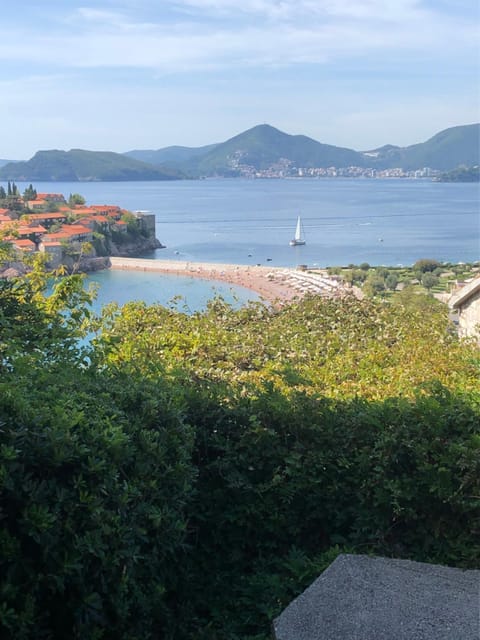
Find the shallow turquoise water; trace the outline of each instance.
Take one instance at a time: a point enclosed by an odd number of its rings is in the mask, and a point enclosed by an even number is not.
[[[94,307],[97,312],[104,305],[111,302],[116,302],[121,305],[133,300],[142,300],[149,304],[158,303],[189,313],[204,309],[209,299],[218,295],[234,306],[239,306],[250,300],[258,300],[259,296],[251,290],[221,282],[204,280],[185,276],[174,276],[157,273],[152,273],[118,270],[107,270],[90,274],[87,278],[87,283],[97,283],[99,287]]]

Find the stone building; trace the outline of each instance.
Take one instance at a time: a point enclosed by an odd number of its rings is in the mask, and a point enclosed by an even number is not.
[[[463,337],[475,337],[480,343],[480,276],[478,276],[458,290],[453,293],[449,301],[450,308],[458,312],[459,334]]]

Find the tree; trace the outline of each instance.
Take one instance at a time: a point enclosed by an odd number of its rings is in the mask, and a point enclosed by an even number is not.
[[[72,193],[74,194],[70,194],[68,202],[69,206],[73,207],[76,205],[84,205],[86,201],[84,197],[81,195],[77,193]]]
[[[385,280],[385,284],[386,288],[390,290],[394,290],[397,286],[398,282],[398,280],[397,276],[393,273],[389,273]]]
[[[78,272],[80,268],[82,259],[86,256],[90,255],[94,253],[94,248],[91,242],[83,242],[63,240],[61,243],[64,256],[69,256],[73,262],[71,269],[72,274]]]
[[[37,192],[33,187],[31,183],[25,190],[23,194],[23,197],[25,201],[34,200],[37,196]]]
[[[0,186],[0,200],[2,200],[6,199],[7,195],[3,186]]]
[[[384,279],[388,276],[390,272],[389,271],[386,267],[377,267],[375,271],[376,274],[380,277]]]
[[[372,271],[368,277],[363,287],[363,291],[369,296],[372,297],[385,290],[385,279],[381,276]]]
[[[439,278],[432,273],[428,272],[426,272],[422,275],[421,282],[421,283],[425,288],[429,290],[438,284],[439,280]]]
[[[441,265],[437,260],[431,259],[420,259],[415,262],[413,266],[413,270],[421,273],[432,272]]]

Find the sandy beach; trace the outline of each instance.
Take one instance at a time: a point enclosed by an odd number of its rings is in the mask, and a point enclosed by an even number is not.
[[[169,260],[158,260],[114,257],[110,257],[111,268],[140,271],[155,271],[160,273],[194,277],[225,282],[247,288],[257,292],[265,301],[278,304],[285,303],[307,295],[338,296],[346,290],[333,278],[328,277],[327,272],[319,271],[312,272],[286,268],[212,263],[189,262]]]

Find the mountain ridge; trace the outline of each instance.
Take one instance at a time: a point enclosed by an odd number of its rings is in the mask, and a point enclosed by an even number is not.
[[[362,151],[321,143],[305,135],[293,135],[287,134],[267,124],[257,125],[221,143],[199,147],[180,147],[183,151],[183,161],[179,160],[175,166],[188,175],[197,177],[203,175],[239,175],[241,165],[249,165],[258,171],[281,161],[305,168],[315,167],[346,166],[370,167],[374,169],[388,169],[400,167],[407,170],[414,170],[426,167],[436,170],[447,171],[462,165],[472,166],[479,163],[480,135],[480,123],[461,125],[442,130],[424,142],[404,147],[387,144],[372,150]],[[175,147],[148,151],[163,158],[162,153]],[[127,152],[130,157],[137,157],[138,151]]]
[[[53,149],[39,151],[28,161],[11,162],[0,168],[0,179],[8,180],[65,181],[77,182],[88,181],[123,181],[146,180],[172,180],[184,177],[169,168],[162,168],[127,157],[123,154],[112,152],[103,152],[74,149],[67,151]]]
[[[49,181],[101,181],[164,180],[218,176],[260,175],[271,170],[272,175],[302,175],[302,170],[357,167],[374,171],[398,168],[406,170],[418,170],[427,167],[436,171],[448,172],[462,166],[469,167],[480,164],[480,123],[446,128],[425,141],[404,147],[388,144],[371,150],[361,151],[321,143],[303,134],[291,135],[268,124],[257,125],[222,142],[196,147],[175,145],[157,149],[134,150],[123,153],[90,151],[80,149],[39,151],[28,161],[9,162],[0,168],[0,180]]]

